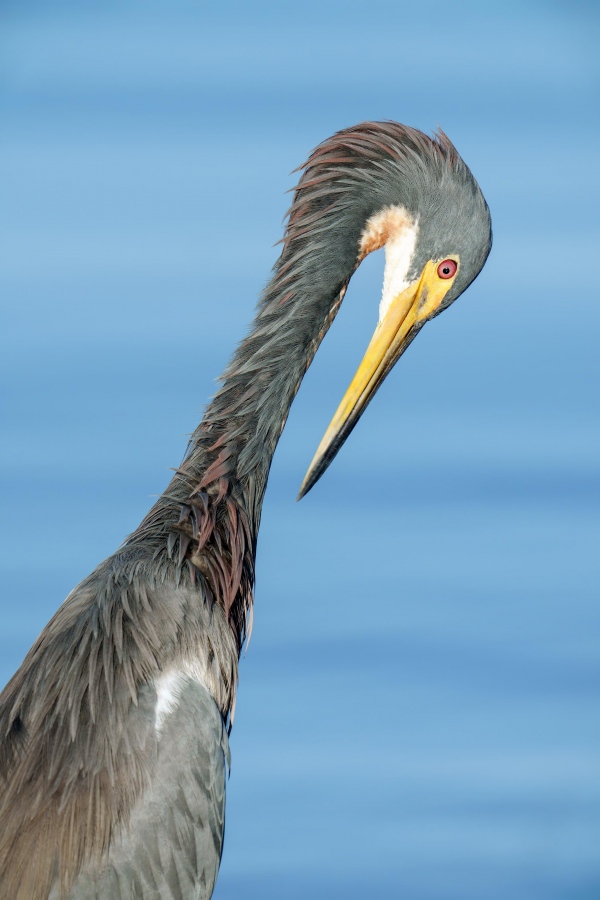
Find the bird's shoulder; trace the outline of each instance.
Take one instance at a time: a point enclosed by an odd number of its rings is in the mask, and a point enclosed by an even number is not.
[[[233,635],[220,610],[211,607],[198,587],[177,583],[177,579],[151,577],[140,564],[128,569],[121,559],[110,558],[72,592],[36,640],[23,663],[0,697],[0,897],[18,898],[47,895],[53,874],[58,869],[68,882],[91,860],[104,860],[122,823],[128,823],[140,798],[151,788],[158,759],[160,742],[156,722],[161,676],[179,666],[185,678],[208,683],[217,668],[222,693],[237,680],[237,650]]]

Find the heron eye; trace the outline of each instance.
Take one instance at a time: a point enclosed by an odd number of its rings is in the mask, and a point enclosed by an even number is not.
[[[456,274],[457,270],[457,265],[455,261],[451,259],[446,259],[440,263],[437,269],[438,276],[442,279],[450,279]]]

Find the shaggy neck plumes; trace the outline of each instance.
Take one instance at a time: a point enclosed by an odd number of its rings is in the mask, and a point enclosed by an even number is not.
[[[337,272],[329,284],[320,284],[316,290],[311,271],[319,271],[319,253],[315,250],[301,277],[295,277],[295,292],[289,295],[279,289],[277,273],[258,312],[249,336],[242,342],[222,378],[222,386],[209,406],[200,425],[192,437],[184,465],[206,486],[224,477],[230,480],[235,495],[247,508],[254,530],[258,530],[262,502],[272,458],[300,383],[339,306],[351,272]]]
[[[245,637],[252,600],[255,550],[263,500],[272,458],[299,385],[340,304],[353,267],[329,269],[329,282],[322,279],[326,257],[318,246],[298,255],[284,249],[247,338],[241,343],[222,377],[222,385],[207,409],[204,418],[192,436],[184,460],[161,498],[127,544],[142,544],[181,578],[181,573],[202,584],[205,594],[223,607],[241,648]],[[288,276],[295,290],[287,288]]]

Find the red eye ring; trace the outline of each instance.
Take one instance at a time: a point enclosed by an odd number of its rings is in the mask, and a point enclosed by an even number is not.
[[[438,277],[442,279],[448,279],[453,278],[457,271],[457,265],[455,261],[451,259],[444,260],[438,265],[437,272]]]

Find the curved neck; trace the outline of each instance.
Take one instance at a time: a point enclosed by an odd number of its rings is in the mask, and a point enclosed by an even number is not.
[[[337,148],[335,139],[332,146],[323,143],[310,157],[294,195],[279,260],[259,303],[253,325],[246,339],[240,344],[221,379],[222,384],[191,439],[184,460],[163,495],[125,545],[128,550],[134,543],[150,566],[153,578],[157,569],[164,579],[168,573],[178,582],[186,567],[192,582],[200,579],[204,595],[221,604],[241,647],[251,614],[256,542],[271,461],[294,398],[317,349],[336,314],[349,281],[361,258],[360,238],[371,216],[391,201],[407,207],[404,197],[385,189],[386,203],[379,188],[382,168],[371,163],[380,148],[379,141],[368,143],[365,158],[356,166],[357,150]]]
[[[222,386],[208,407],[201,423],[192,436],[181,471],[205,490],[226,478],[229,489],[248,511],[255,536],[258,529],[263,498],[272,459],[296,393],[320,343],[334,318],[343,297],[351,272],[334,271],[327,285],[314,275],[320,271],[320,262],[313,257],[298,276],[292,271],[294,288],[282,291],[281,272],[286,262],[283,253],[273,277],[265,292],[249,334],[238,348],[221,378]],[[167,492],[174,488],[180,493],[176,475]]]
[[[356,263],[361,222],[349,229],[341,216],[328,215],[326,239],[322,229],[302,230],[306,217],[299,218],[296,227],[291,214],[281,255],[260,301],[252,327],[221,377],[222,385],[191,438],[184,460],[164,492],[123,547],[149,561],[151,574],[170,572],[178,582],[185,564],[192,582],[201,575],[206,590],[223,606],[241,646],[252,601],[256,542],[270,465],[293,400],[311,360],[335,316]]]
[[[162,496],[125,544],[125,549],[137,546],[154,569],[170,570],[178,583],[185,563],[193,584],[199,578],[205,595],[221,605],[233,630],[240,650],[250,625],[254,579],[254,561],[263,500],[272,458],[300,383],[341,302],[353,267],[320,269],[324,256],[307,254],[300,271],[287,263],[285,248],[258,308],[251,332],[238,348],[222,377],[222,385],[191,438],[185,458]],[[289,270],[294,287],[285,288]],[[330,275],[325,281],[323,271]]]

